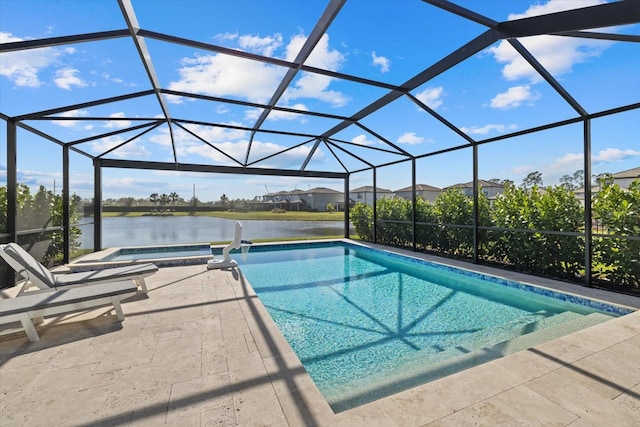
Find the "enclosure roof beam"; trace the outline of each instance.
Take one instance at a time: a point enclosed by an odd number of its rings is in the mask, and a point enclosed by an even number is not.
[[[129,36],[129,31],[125,29],[121,30],[117,30],[91,33],[75,35],[48,38],[33,40],[28,40],[4,43],[0,43],[0,53],[12,52],[25,50],[42,48],[58,46],[70,44],[104,40],[119,38],[123,38]]]
[[[196,164],[168,163],[164,162],[138,161],[109,159],[101,159],[101,167],[128,169],[157,170],[191,172],[205,172],[210,173],[233,174],[263,175],[268,176],[307,177],[343,179],[349,175],[343,172],[338,172],[282,169],[227,166],[223,166]]]
[[[66,106],[27,114],[14,117],[18,121],[37,119],[52,115],[80,109],[90,108],[96,106],[145,96],[151,95],[155,92],[152,89],[113,97],[112,97]]]
[[[177,156],[173,131],[171,124],[171,117],[164,96],[160,91],[160,86],[150,53],[146,45],[145,39],[137,34],[140,27],[132,5],[130,0],[117,0],[130,32],[131,38],[135,45],[142,63],[146,72],[164,116],[167,123],[173,152],[174,160],[177,164]]]
[[[624,0],[576,9],[567,10],[545,15],[535,16],[514,20],[502,22],[497,25],[496,29],[503,34],[505,38],[512,38],[525,37],[571,31],[617,26],[636,23],[640,21],[640,3],[636,0]]]

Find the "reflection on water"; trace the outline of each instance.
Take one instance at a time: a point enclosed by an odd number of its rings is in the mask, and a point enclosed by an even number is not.
[[[147,216],[145,217],[107,217],[103,219],[102,247],[113,247],[155,245],[201,242],[230,241],[234,239],[235,220],[231,220],[202,216],[156,217]],[[243,220],[243,239],[247,240],[258,239],[283,239],[299,237],[311,237],[340,236],[344,235],[344,221],[259,221]],[[93,244],[92,223],[78,227],[82,230],[81,242],[82,248],[91,248]]]

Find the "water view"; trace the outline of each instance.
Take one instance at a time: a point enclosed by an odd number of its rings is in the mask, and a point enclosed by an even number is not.
[[[234,237],[235,220],[231,220],[205,216],[180,216],[172,217],[147,216],[143,217],[103,217],[102,247],[138,246],[202,242],[231,241]],[[344,235],[344,221],[283,221],[243,220],[243,239],[247,240],[258,239],[284,239],[300,237],[315,237],[340,236]],[[79,227],[82,231],[81,242],[82,247],[93,247],[93,224],[87,224]]]

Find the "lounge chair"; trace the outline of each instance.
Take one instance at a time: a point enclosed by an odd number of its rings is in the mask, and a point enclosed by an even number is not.
[[[21,296],[27,288],[33,285],[42,290],[62,287],[130,279],[135,281],[141,288],[142,292],[147,293],[145,277],[158,272],[158,268],[154,263],[134,264],[127,266],[110,268],[72,273],[54,274],[34,258],[18,244],[12,242],[0,246],[0,256],[18,273],[27,280],[20,292]]]
[[[34,324],[34,320],[45,316],[89,309],[108,304],[114,307],[118,320],[124,320],[124,315],[121,306],[121,300],[135,294],[138,290],[135,282],[131,280],[125,281],[99,283],[86,286],[28,292],[22,296],[0,300],[0,325],[19,321],[31,342],[37,341],[39,337]]]

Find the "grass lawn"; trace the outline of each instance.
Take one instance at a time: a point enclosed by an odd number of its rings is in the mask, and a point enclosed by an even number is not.
[[[282,213],[274,213],[270,211],[236,212],[219,211],[213,212],[197,212],[194,216],[208,216],[234,220],[272,220],[295,221],[344,221],[344,212],[301,212],[289,211]],[[103,212],[103,217],[117,217],[121,216],[130,217],[136,217],[150,214],[145,212],[130,212],[126,213],[114,212]],[[173,216],[190,216],[189,212],[172,212]]]

